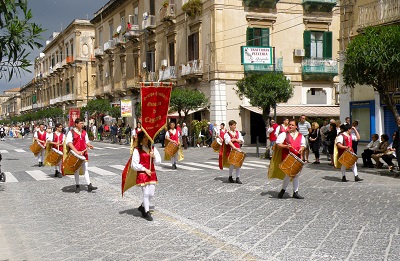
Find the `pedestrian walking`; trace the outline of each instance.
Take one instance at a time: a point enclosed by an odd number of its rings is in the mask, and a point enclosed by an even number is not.
[[[112,143],[116,143],[117,137],[117,131],[118,129],[116,123],[112,124],[111,128],[110,132],[111,130],[111,137]]]
[[[188,147],[188,126],[187,128],[186,123],[183,123],[182,126],[183,126],[182,129],[182,140],[185,151]]]

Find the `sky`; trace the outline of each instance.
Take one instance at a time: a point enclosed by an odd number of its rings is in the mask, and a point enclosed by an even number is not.
[[[33,18],[32,21],[42,26],[42,28],[48,30],[43,33],[41,42],[44,46],[46,41],[51,36],[53,32],[59,32],[61,29],[65,29],[74,19],[92,19],[95,12],[105,5],[110,0],[28,0],[28,6],[32,11]],[[0,93],[6,90],[22,86],[29,82],[33,77],[33,73],[27,73],[22,74],[20,78],[15,77],[9,82],[4,79],[0,79]],[[44,47],[40,49],[30,51],[29,59],[32,61],[36,58]],[[33,68],[30,69],[33,72]]]

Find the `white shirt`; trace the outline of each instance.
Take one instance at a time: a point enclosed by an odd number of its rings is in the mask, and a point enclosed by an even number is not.
[[[34,134],[34,138],[38,138],[38,132],[40,132],[42,134],[46,132],[44,129],[43,131],[37,130]],[[46,133],[46,138],[48,136]]]
[[[67,135],[66,142],[66,144],[73,143],[73,138],[72,131],[69,131]],[[85,142],[86,144],[90,142],[89,138],[88,137],[87,133],[86,132],[85,138]],[[75,128],[73,129],[75,133],[79,134],[81,137],[82,133],[80,132]]]
[[[372,141],[366,146],[368,150],[369,149],[374,151],[378,149],[379,147],[380,142],[379,139],[375,141]]]
[[[170,136],[169,132],[171,132],[174,136],[177,131],[176,129],[172,129],[174,130],[169,130],[167,131],[165,136],[169,138]],[[179,130],[178,133],[178,137],[180,137],[181,136]]]
[[[226,132],[224,136],[225,144],[228,145],[231,140],[231,138],[229,134],[228,134],[229,132],[230,131]],[[238,131],[239,136],[238,139],[240,141],[243,143],[244,141],[240,131]],[[235,132],[235,137],[236,135],[236,130]]]
[[[286,133],[288,132],[283,132],[279,134],[277,140],[276,139],[276,144],[282,144],[286,139]],[[301,147],[305,147],[306,145],[306,141],[304,135],[302,135],[301,143]],[[298,133],[297,130],[296,132]]]
[[[186,126],[185,125],[182,129],[182,136],[188,136],[188,127]]]
[[[278,126],[275,131],[275,136],[278,137],[280,133],[281,125],[285,131],[288,130],[288,126],[286,126],[286,127],[282,124]]]
[[[52,141],[54,140],[54,135],[57,135],[58,136],[62,134],[59,132],[53,132],[55,133],[51,133],[50,135],[47,135],[47,140]],[[64,134],[62,141],[62,144],[65,140],[65,136]]]
[[[140,157],[139,152],[137,148],[135,148],[132,155],[131,168],[137,171],[144,171],[146,168],[141,164],[140,163]],[[151,159],[154,160],[154,164],[157,165],[161,163],[161,157],[157,149],[154,146],[154,152],[155,158]],[[143,146],[143,149],[148,149],[148,148]]]

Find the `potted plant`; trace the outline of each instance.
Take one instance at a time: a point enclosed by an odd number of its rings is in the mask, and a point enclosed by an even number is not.
[[[182,5],[182,9],[187,15],[191,17],[195,17],[197,15],[201,15],[202,9],[202,4],[201,0],[189,0],[186,4]]]
[[[164,8],[168,7],[169,3],[169,2],[170,1],[166,0],[162,3],[162,5]]]

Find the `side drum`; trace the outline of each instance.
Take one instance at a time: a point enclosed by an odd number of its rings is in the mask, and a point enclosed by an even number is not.
[[[222,144],[222,142],[220,138],[215,138],[211,145],[211,147],[215,152],[219,152],[220,148]]]
[[[302,170],[304,163],[302,160],[291,152],[289,152],[288,156],[279,164],[279,168],[287,175],[291,177],[294,177]]]
[[[165,153],[166,153],[170,156],[172,157],[177,153],[179,149],[178,145],[173,142],[169,142],[165,148]]]
[[[246,156],[246,154],[242,151],[231,150],[229,155],[228,158],[228,163],[240,168],[242,165]]]
[[[52,165],[50,166],[55,166],[59,164],[63,157],[63,152],[58,150],[54,148],[52,148],[50,152],[46,158],[46,161],[50,163]]]
[[[78,155],[74,152],[75,151],[70,150],[67,156],[63,162],[63,167],[73,172],[75,172],[81,167],[82,163],[84,163],[86,159],[84,156]]]
[[[347,150],[342,153],[343,154],[339,157],[338,161],[343,165],[347,167],[345,168],[350,168],[355,164],[358,159],[358,156],[354,153],[348,150]]]
[[[30,149],[33,153],[35,155],[39,154],[44,148],[45,150],[45,147],[40,143],[36,140],[34,140],[34,141],[29,148],[30,148]]]

